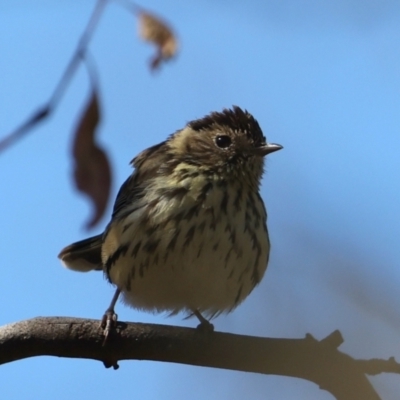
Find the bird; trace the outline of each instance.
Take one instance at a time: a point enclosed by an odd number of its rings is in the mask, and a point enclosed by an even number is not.
[[[108,334],[112,324],[117,318],[114,308],[121,293],[124,303],[137,309],[155,313],[167,312],[171,315],[185,313],[188,318],[196,315],[200,322],[198,328],[213,329],[210,320],[221,314],[233,311],[262,280],[269,260],[270,244],[267,226],[267,212],[260,193],[261,178],[264,172],[265,156],[283,148],[280,144],[268,143],[256,119],[246,110],[233,106],[189,122],[162,142],[144,150],[131,161],[134,171],[122,185],[117,195],[110,220],[103,233],[72,244],[64,248],[58,256],[67,268],[79,272],[103,271],[106,277],[117,288],[101,324]]]

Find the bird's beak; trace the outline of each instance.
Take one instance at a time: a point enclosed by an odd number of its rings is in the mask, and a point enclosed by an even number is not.
[[[254,148],[254,151],[255,155],[262,156],[266,156],[266,155],[279,150],[283,148],[284,147],[278,144],[268,143],[258,147]]]

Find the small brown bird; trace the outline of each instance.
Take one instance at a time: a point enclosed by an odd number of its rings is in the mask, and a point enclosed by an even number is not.
[[[153,312],[168,312],[172,315],[182,311],[198,317],[202,327],[213,327],[207,319],[232,310],[242,302],[262,279],[268,263],[270,245],[266,223],[267,214],[259,189],[264,167],[264,156],[281,149],[280,144],[268,144],[254,116],[235,106],[193,121],[161,143],[144,150],[132,162],[135,170],[122,186],[116,198],[111,220],[104,233],[70,245],[62,250],[59,257],[67,268],[77,271],[103,270],[109,281],[118,288],[104,320],[110,322],[115,315],[114,306],[121,291],[125,302],[135,308]]]

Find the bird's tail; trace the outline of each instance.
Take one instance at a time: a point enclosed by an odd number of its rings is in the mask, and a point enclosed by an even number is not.
[[[62,261],[64,266],[72,270],[80,272],[87,272],[93,270],[102,270],[101,248],[102,244],[102,235],[99,235],[74,243],[64,248],[57,257]]]

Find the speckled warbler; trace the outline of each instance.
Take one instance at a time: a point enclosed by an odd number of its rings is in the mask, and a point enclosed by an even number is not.
[[[203,118],[189,122],[184,128],[169,136],[167,140],[145,150],[133,159],[134,171],[121,187],[116,199],[111,220],[104,233],[70,245],[61,251],[59,257],[68,268],[78,271],[103,270],[108,279],[118,288],[106,317],[114,314],[114,305],[121,292],[126,303],[136,308],[153,312],[167,312],[174,314],[182,311],[198,317],[203,325],[212,326],[207,320],[223,312],[230,312],[246,298],[263,277],[268,262],[270,245],[266,223],[267,214],[259,189],[264,167],[264,156],[281,149],[280,145],[268,143],[253,115],[236,106],[220,112],[213,112]]]

